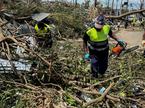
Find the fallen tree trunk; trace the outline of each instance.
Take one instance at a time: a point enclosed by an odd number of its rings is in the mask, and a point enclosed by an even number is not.
[[[134,11],[133,11],[122,14],[119,16],[106,16],[106,18],[107,18],[120,19],[120,18],[133,14],[145,12],[145,9],[140,10]]]

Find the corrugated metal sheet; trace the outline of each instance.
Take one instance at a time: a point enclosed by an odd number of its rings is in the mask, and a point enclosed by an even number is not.
[[[32,15],[32,19],[38,21],[38,22],[44,19],[45,18],[51,14],[48,13],[37,13],[39,14],[34,14]]]
[[[19,61],[13,61],[14,64],[17,70],[31,71],[30,70],[31,64],[27,62],[29,61],[26,60],[22,60],[22,59]],[[0,59],[0,71],[5,71],[3,70],[7,71],[12,70],[11,65],[9,61],[10,60]]]

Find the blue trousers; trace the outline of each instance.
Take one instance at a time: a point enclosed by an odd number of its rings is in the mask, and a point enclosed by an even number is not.
[[[98,76],[98,73],[102,75],[104,74],[108,67],[108,62],[109,48],[106,49],[102,51],[98,51],[90,49],[89,50],[90,55],[91,59],[91,71],[93,76],[96,77]]]

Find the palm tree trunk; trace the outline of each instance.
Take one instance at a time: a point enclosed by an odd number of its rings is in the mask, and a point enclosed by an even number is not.
[[[123,0],[121,0],[120,9],[120,14],[122,14],[122,10],[123,4]]]
[[[112,0],[112,4],[111,13],[112,15],[114,8],[114,0]]]
[[[97,4],[97,0],[94,0],[94,6],[95,8]]]
[[[140,4],[140,9],[143,9],[144,7],[144,0],[140,0],[141,6]]]

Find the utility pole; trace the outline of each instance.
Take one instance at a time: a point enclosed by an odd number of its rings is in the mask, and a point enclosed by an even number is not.
[[[120,0],[116,0],[116,15],[118,15],[118,11],[117,6],[118,8],[118,1]]]

